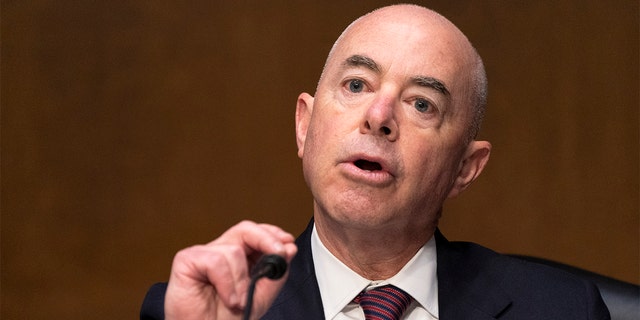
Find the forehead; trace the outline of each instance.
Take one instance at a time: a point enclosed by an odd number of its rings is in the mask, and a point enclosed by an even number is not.
[[[399,17],[386,17],[380,18],[366,17],[350,26],[336,43],[327,65],[330,69],[337,70],[350,57],[354,55],[363,55],[371,58],[379,65],[383,73],[411,77],[420,75],[436,77],[453,84],[458,77],[464,74],[468,54],[464,45],[465,38],[451,23],[444,23],[438,19],[430,19],[413,17],[406,19]]]

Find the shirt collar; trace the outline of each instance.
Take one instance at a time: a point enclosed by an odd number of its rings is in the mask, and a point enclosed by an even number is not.
[[[398,273],[387,280],[374,282],[361,276],[349,268],[334,256],[322,243],[314,226],[311,238],[311,246],[314,265],[326,319],[332,319],[346,307],[361,291],[370,286],[376,286],[388,284],[392,284],[407,292],[424,308],[433,316],[438,317],[438,297],[436,268],[437,260],[435,240],[433,236]]]

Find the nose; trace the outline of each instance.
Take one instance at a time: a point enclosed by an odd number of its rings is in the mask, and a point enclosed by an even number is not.
[[[390,141],[395,141],[398,136],[398,125],[394,114],[395,102],[393,99],[387,99],[381,98],[375,100],[367,109],[365,112],[364,118],[360,126],[360,132],[363,134],[372,134],[378,136],[384,137]]]

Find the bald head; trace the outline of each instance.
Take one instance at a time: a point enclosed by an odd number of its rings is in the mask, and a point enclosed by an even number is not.
[[[357,51],[358,46],[364,42],[380,38],[380,32],[393,32],[394,44],[390,43],[383,50],[391,52],[410,48],[409,53],[420,57],[426,64],[436,62],[444,67],[452,66],[456,68],[456,77],[464,84],[463,93],[455,97],[456,103],[470,110],[468,122],[467,142],[475,138],[479,130],[483,118],[486,105],[487,87],[486,75],[482,61],[480,57],[465,35],[452,23],[444,17],[436,12],[420,6],[403,4],[384,7],[371,12],[357,19],[346,28],[334,44],[329,54],[318,84],[318,90],[322,85],[328,71],[337,64],[342,63],[343,57],[338,57],[342,52]]]
[[[334,249],[353,239],[344,235],[358,233],[367,238],[373,233],[402,230],[412,244],[422,246],[435,229],[444,201],[459,194],[475,180],[487,162],[491,147],[489,141],[474,141],[477,108],[483,106],[478,89],[484,87],[482,64],[468,40],[451,22],[434,12],[418,6],[398,5],[380,9],[364,16],[353,23],[344,31],[331,50],[314,96],[304,93],[299,95],[296,106],[296,139],[305,177],[314,196],[314,218],[320,234],[325,233],[324,240],[343,237],[345,241],[334,241]],[[349,251],[342,257],[349,261]],[[406,248],[404,242],[398,247]],[[392,249],[394,257],[398,251]]]

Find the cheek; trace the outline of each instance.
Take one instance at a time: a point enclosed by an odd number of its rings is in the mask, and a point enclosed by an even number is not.
[[[327,110],[312,119],[310,130],[311,137],[313,141],[314,149],[319,150],[330,150],[335,148],[344,141],[346,136],[351,132],[354,131],[354,118],[347,114]]]
[[[421,144],[415,143],[410,145],[408,150],[405,154],[409,155],[404,159],[408,170],[409,177],[415,180],[414,183],[421,186],[415,186],[422,189],[434,188],[439,189],[448,186],[451,182],[451,177],[456,175],[458,153],[457,149],[450,145],[440,142],[432,142],[434,143]],[[424,138],[424,141],[438,141],[440,140]],[[427,192],[432,192],[436,190],[427,190]]]
[[[322,119],[319,120],[311,124],[308,130],[304,148],[303,163],[303,168],[305,171],[305,175],[321,170],[324,167],[328,166],[328,160],[331,153],[329,148],[335,143],[330,140],[330,131],[326,127],[322,125]]]

